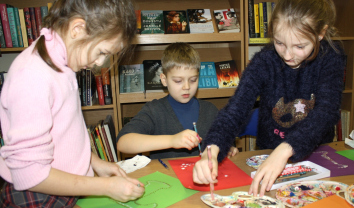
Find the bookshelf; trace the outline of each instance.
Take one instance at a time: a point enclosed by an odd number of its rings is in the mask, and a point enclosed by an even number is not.
[[[333,0],[335,4],[337,12],[337,19],[335,25],[339,32],[340,38],[334,38],[334,40],[340,41],[344,44],[344,49],[347,55],[347,66],[345,88],[342,95],[342,104],[341,109],[347,110],[351,112],[350,121],[350,133],[354,128],[354,90],[353,92],[354,86],[354,60],[354,29],[350,20],[352,15],[351,11],[352,12],[354,8],[354,1]],[[244,62],[248,63],[251,57],[249,57],[250,47],[255,46],[264,46],[264,40],[260,39],[259,43],[250,43],[249,39],[249,35],[248,10],[248,0],[244,0],[244,26],[245,30],[244,35],[245,40],[244,55],[245,59]],[[262,0],[254,0],[254,3],[258,3],[263,2]],[[277,2],[277,0],[268,0],[271,2]]]
[[[82,110],[85,121],[87,125],[96,125],[99,120],[104,120],[107,115],[111,115],[114,120],[115,126],[115,131],[118,132],[117,113],[116,103],[115,80],[116,75],[114,70],[110,71],[111,80],[112,96],[113,104],[109,105],[105,105],[83,106]],[[53,0],[33,0],[29,1],[17,0],[0,0],[0,3],[5,3],[19,8],[30,7],[34,7],[47,6],[47,3],[55,1]],[[1,53],[19,53],[21,52],[26,48],[0,48]],[[113,63],[114,61],[114,57],[111,57],[110,62]],[[0,59],[1,61],[1,56]]]

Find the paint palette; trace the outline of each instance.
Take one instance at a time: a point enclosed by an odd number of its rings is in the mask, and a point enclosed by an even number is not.
[[[262,163],[263,162],[270,156],[268,155],[255,155],[257,156],[253,156],[247,159],[246,158],[246,163],[247,165],[256,169],[258,169],[258,168]]]
[[[282,201],[286,206],[291,207],[302,207],[312,203],[319,200],[335,194],[342,197],[340,194],[344,195],[344,193],[348,187],[348,185],[342,183],[331,181],[303,181],[287,184],[278,189],[276,193],[276,198]]]
[[[243,207],[262,208],[285,208],[284,204],[279,200],[267,196],[259,197],[255,197],[252,195],[250,195],[246,192],[241,192],[233,192],[232,195],[228,196],[222,196],[215,194],[214,195],[214,200],[211,199],[211,195],[210,194],[206,194],[200,197],[203,202],[211,207],[218,208],[222,207],[225,208],[239,208]]]
[[[354,185],[353,183],[350,187],[349,185],[345,193],[345,198],[349,204],[350,203],[353,207],[354,205]]]

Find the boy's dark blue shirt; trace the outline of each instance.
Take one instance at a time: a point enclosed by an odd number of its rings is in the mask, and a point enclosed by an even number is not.
[[[168,99],[168,100],[172,107],[178,119],[184,128],[185,129],[189,129],[194,130],[193,123],[193,122],[197,122],[199,115],[199,104],[198,100],[194,97],[187,103],[181,103],[177,101],[170,95],[169,94]]]

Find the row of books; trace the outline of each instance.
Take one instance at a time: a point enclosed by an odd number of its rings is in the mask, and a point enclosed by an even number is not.
[[[248,0],[248,15],[249,29],[249,33],[250,43],[256,43],[259,41],[269,41],[266,39],[261,39],[263,38],[268,38],[268,22],[270,21],[272,12],[273,12],[275,6],[275,2],[266,2],[254,3],[254,0]],[[256,38],[260,38],[260,39],[256,39]]]
[[[53,3],[48,3],[48,6],[34,7],[26,7],[22,9],[12,6],[8,4],[0,4],[0,16],[1,20],[0,23],[0,47],[2,48],[23,47],[27,47],[32,44],[32,42],[38,38],[40,34],[40,32],[44,18],[48,13],[50,7]]]
[[[198,9],[176,10],[136,10],[137,22],[137,34],[166,34],[201,33],[214,33],[213,20],[217,26],[218,32],[222,33],[231,32],[240,32],[240,26],[238,18],[236,13],[233,8],[227,9],[213,10],[213,17],[212,17],[210,9]]]
[[[112,93],[111,89],[109,68],[103,67],[98,74],[94,74],[91,69],[83,69],[77,73],[77,78],[79,89],[81,102],[81,106],[104,105],[108,105],[113,104],[112,97]]]
[[[122,65],[119,68],[119,85],[120,93],[152,92],[163,91],[167,89],[161,84],[160,75],[162,72],[161,60],[144,60],[142,64]],[[214,62],[201,62],[199,77],[199,88],[222,88],[237,87],[240,77],[234,60],[226,60],[228,61]]]
[[[87,128],[90,139],[91,145],[91,152],[97,155],[103,160],[111,162],[118,162],[118,158],[117,154],[115,132],[114,123],[111,115],[107,115],[105,119],[106,120],[101,120],[95,125],[89,125]]]

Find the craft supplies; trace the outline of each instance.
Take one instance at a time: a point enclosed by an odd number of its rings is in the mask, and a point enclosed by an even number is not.
[[[198,146],[200,153],[199,155],[201,156],[202,155],[201,148],[200,144],[201,140],[199,136],[197,131],[196,122],[193,122],[194,129],[197,134],[197,137],[199,140]]]
[[[212,159],[211,152],[211,147],[209,144],[207,147],[208,158],[208,162],[211,173],[213,169],[212,164],[211,157]],[[212,183],[210,183],[210,192],[211,200],[214,201],[214,193],[213,195],[214,188],[214,184]]]
[[[116,163],[118,165],[127,173],[129,173],[134,172],[134,171],[144,167],[148,164],[150,163],[151,159],[143,155],[142,156],[138,155],[137,155],[133,157],[133,158],[121,161]]]
[[[217,208],[222,207],[226,208],[231,207],[247,207],[268,208],[285,208],[285,206],[282,201],[267,196],[259,197],[260,196],[254,197],[253,195],[249,195],[247,192],[241,192],[243,191],[238,192],[234,192],[229,196],[221,196],[217,194],[215,194],[215,200],[212,200],[210,194],[206,194],[200,197],[203,202],[211,207]]]
[[[253,156],[247,159],[246,160],[246,164],[251,167],[255,169],[259,169],[257,168],[270,156],[268,155],[255,155],[257,156]]]
[[[283,186],[277,190],[276,194],[276,198],[282,201],[286,206],[293,207],[302,207],[311,203],[322,199],[335,194],[339,196],[345,192],[348,186],[348,185],[342,183],[331,181],[301,181],[299,182],[291,183]]]
[[[165,168],[169,170],[169,167],[160,159],[157,160],[165,167]]]

